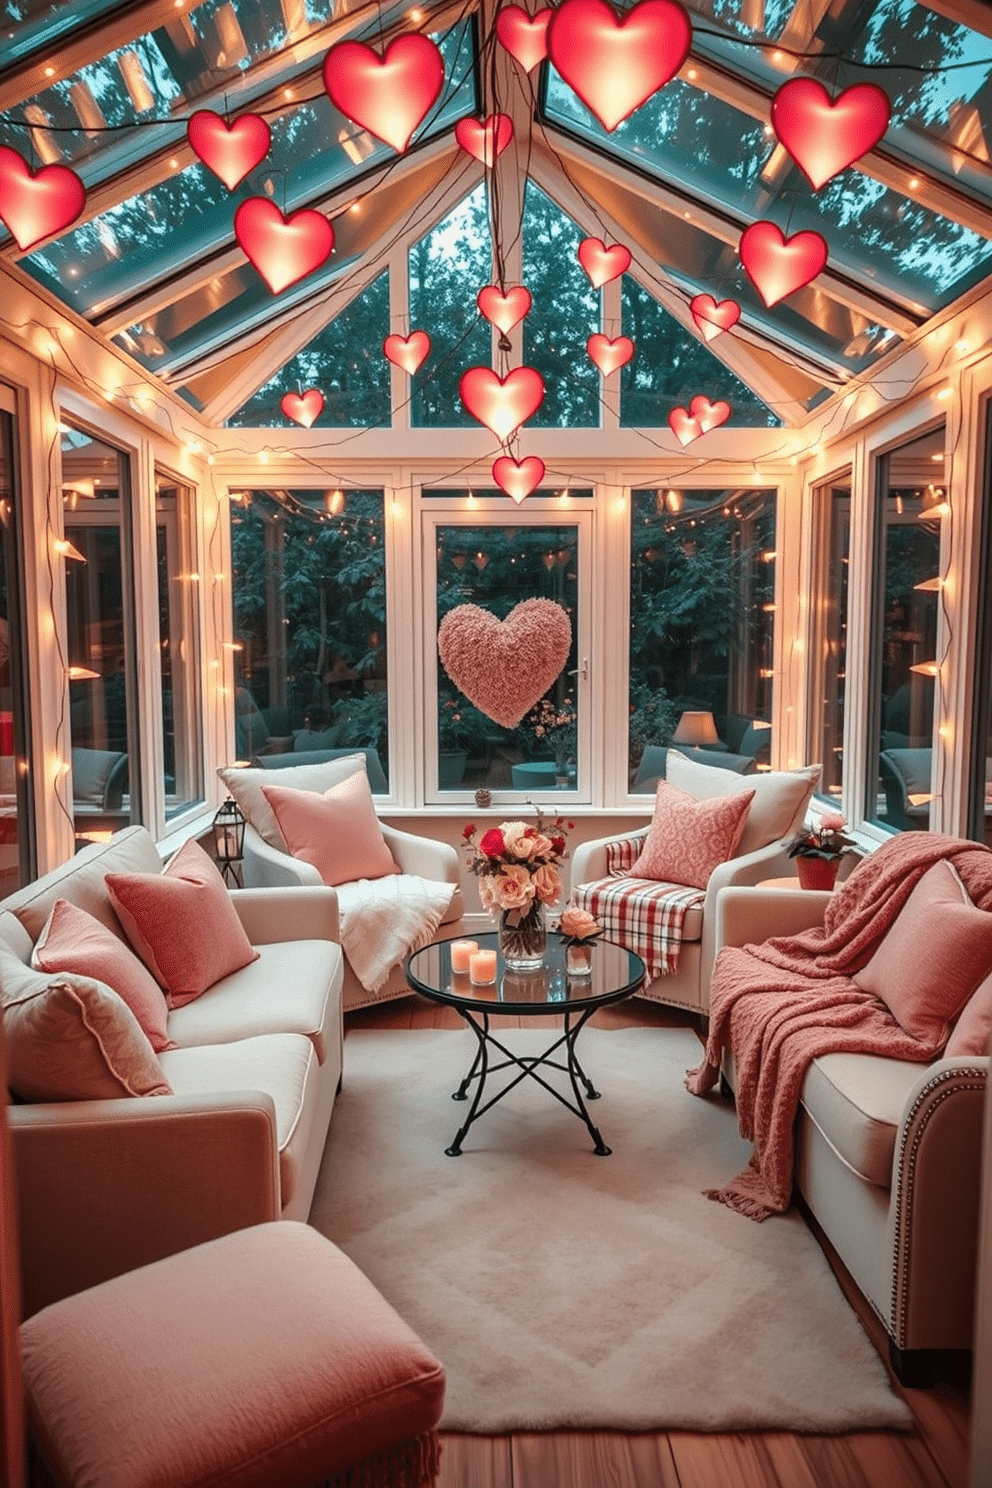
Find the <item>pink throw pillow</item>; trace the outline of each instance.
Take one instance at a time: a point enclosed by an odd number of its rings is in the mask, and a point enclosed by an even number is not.
[[[198,844],[191,839],[174,856],[161,874],[107,874],[106,882],[111,901],[132,946],[166,993],[169,1008],[178,1008],[194,1000],[216,982],[258,958],[258,953],[250,944],[217,867]]]
[[[904,1030],[917,1040],[940,1047],[947,1038],[948,1027],[992,966],[992,914],[973,905],[957,873],[949,863],[941,859],[922,876],[870,960],[853,978],[858,984],[881,999]]]
[[[966,1003],[952,1031],[945,1050],[945,1055],[949,1057],[959,1056],[970,1057],[986,1055],[989,1048],[989,1041],[992,1036],[992,973],[979,986]]]
[[[167,1005],[161,989],[145,966],[123,941],[87,912],[68,901],[59,898],[55,903],[32,954],[31,966],[50,973],[65,971],[94,979],[115,991],[132,1011],[156,1052],[176,1047],[167,1032]]]
[[[362,879],[374,879],[401,872],[387,848],[377,817],[368,780],[364,772],[358,772],[321,794],[262,784],[261,789],[275,815],[291,854],[316,868],[325,884],[333,886]]]
[[[749,807],[754,796],[754,790],[741,790],[728,795],[699,800],[663,780],[658,783],[654,815],[648,835],[640,854],[629,870],[632,876],[705,889],[714,868],[734,855],[743,833]]]

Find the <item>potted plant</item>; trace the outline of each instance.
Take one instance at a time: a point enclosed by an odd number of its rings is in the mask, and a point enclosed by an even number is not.
[[[808,889],[833,889],[841,859],[854,844],[852,839],[845,834],[846,820],[840,813],[833,812],[822,815],[815,825],[802,827],[789,846],[789,856],[795,858],[800,885]]]

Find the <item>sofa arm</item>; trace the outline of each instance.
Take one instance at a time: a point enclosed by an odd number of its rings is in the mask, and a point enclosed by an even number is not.
[[[322,881],[319,871],[312,865],[268,844],[251,826],[246,824],[243,851],[244,882],[246,888],[259,888],[305,886],[322,887]]]
[[[270,1096],[257,1092],[8,1106],[17,1196],[24,1315],[116,1275],[238,1229],[279,1218],[281,1206],[275,1110]]]
[[[571,853],[570,883],[574,886],[594,882],[606,877],[608,873],[607,858],[607,847],[612,843],[644,838],[648,830],[649,824],[626,833],[615,833],[609,836],[579,844]]]
[[[772,937],[794,935],[822,924],[824,912],[831,895],[827,891],[768,889],[758,886],[723,887],[717,895],[715,921],[715,949],[761,942]]]
[[[252,888],[231,890],[230,895],[236,911],[249,940],[254,946],[303,939],[324,939],[340,942],[337,893],[333,888],[322,885],[317,887]]]
[[[447,843],[409,833],[380,822],[384,839],[394,859],[403,873],[419,876],[437,882],[459,883],[460,876],[458,855],[454,847]]]

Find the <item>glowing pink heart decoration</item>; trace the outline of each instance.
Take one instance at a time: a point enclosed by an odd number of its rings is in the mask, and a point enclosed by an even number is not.
[[[580,242],[577,252],[578,259],[588,276],[594,288],[598,288],[623,274],[631,264],[631,252],[625,245],[617,244],[607,249],[601,239],[587,238]]]
[[[762,220],[751,225],[742,235],[738,249],[741,262],[765,303],[770,308],[793,292],[813,281],[826,265],[829,247],[820,233],[810,230],[800,231],[787,239],[775,223]]]
[[[395,334],[388,335],[383,344],[383,351],[386,358],[412,376],[425,361],[430,352],[431,346],[430,338],[425,331],[415,330],[406,337]]]
[[[635,349],[634,343],[629,337],[621,336],[611,340],[604,335],[598,333],[590,336],[587,341],[587,353],[605,378],[628,363],[634,355]]]
[[[817,190],[838,173],[856,161],[881,140],[888,126],[891,110],[889,98],[881,88],[871,83],[860,84],[849,88],[832,100],[822,84],[811,78],[796,78],[784,83],[773,98],[770,120],[779,140]]]
[[[514,286],[504,292],[495,286],[486,286],[477,294],[477,305],[484,318],[505,335],[524,319],[531,309],[533,299],[530,292],[525,286]]]
[[[459,146],[489,169],[512,141],[514,131],[511,118],[504,114],[492,114],[483,123],[473,118],[465,118],[459,121],[455,128],[455,137]]]
[[[519,505],[528,496],[539,486],[544,477],[546,469],[544,461],[538,456],[529,456],[520,461],[504,454],[495,460],[492,467],[492,475],[497,485]]]
[[[210,110],[197,110],[187,124],[187,137],[191,148],[201,161],[232,191],[269,153],[271,133],[267,122],[257,114],[245,114],[229,125],[221,116]]]
[[[609,132],[613,130],[677,73],[689,51],[693,31],[687,14],[677,0],[641,0],[621,17],[605,0],[566,0],[555,9],[548,28],[548,53],[557,70]]]
[[[536,370],[528,367],[518,367],[501,379],[488,367],[477,366],[469,369],[462,375],[459,385],[459,397],[469,414],[485,426],[503,443],[540,408],[544,395],[544,380]]]
[[[547,56],[547,32],[552,13],[550,8],[542,9],[531,17],[521,6],[511,5],[501,9],[497,15],[495,29],[498,40],[527,73],[531,71]]]
[[[266,197],[252,197],[240,204],[234,218],[235,236],[246,255],[265,280],[274,295],[313,272],[329,257],[334,245],[334,231],[328,219],[317,211],[301,210],[286,218],[275,203]]]
[[[314,387],[301,394],[289,392],[283,396],[280,406],[283,413],[289,418],[304,428],[310,428],[324,409],[325,400],[321,392]]]
[[[6,146],[0,146],[0,217],[10,231],[22,251],[71,225],[80,216],[86,201],[85,187],[79,176],[67,167],[52,165],[43,167],[35,173],[17,152]]]
[[[695,296],[690,303],[690,310],[693,320],[707,342],[710,342],[737,323],[741,315],[741,309],[738,303],[730,298],[717,302],[711,294],[705,293]]]
[[[703,432],[697,419],[691,416],[684,407],[678,406],[669,412],[668,421],[669,426],[682,446],[686,446],[701,436]]]
[[[719,426],[726,422],[731,413],[731,406],[724,400],[711,401],[703,395],[697,395],[691,401],[689,407],[690,416],[698,423],[701,433],[706,433],[711,429]]]
[[[441,93],[444,81],[444,63],[437,45],[427,37],[419,34],[406,34],[393,41],[382,56],[363,43],[346,41],[332,47],[325,58],[323,74],[326,91],[339,111],[399,152],[405,151],[413,134]]]

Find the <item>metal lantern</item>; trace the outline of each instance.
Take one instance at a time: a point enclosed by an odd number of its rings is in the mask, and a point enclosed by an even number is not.
[[[213,829],[216,859],[226,883],[241,886],[237,865],[242,861],[244,841],[245,820],[236,801],[229,797],[220,807],[213,820]]]

